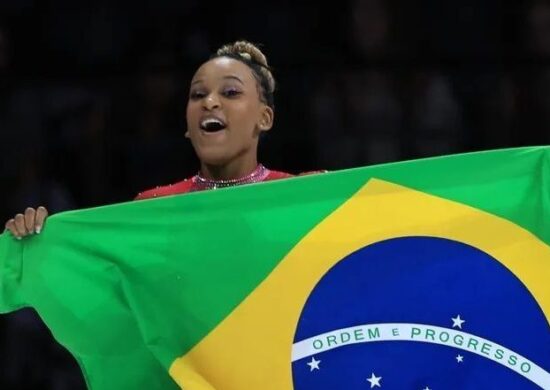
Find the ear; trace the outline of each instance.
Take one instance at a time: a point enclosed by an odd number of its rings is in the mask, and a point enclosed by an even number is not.
[[[261,131],[268,131],[272,128],[274,121],[274,113],[273,109],[266,105],[263,105],[259,120],[258,127]]]
[[[189,132],[187,129],[184,135],[185,135],[185,138],[189,138],[188,139],[190,138],[189,133]]]

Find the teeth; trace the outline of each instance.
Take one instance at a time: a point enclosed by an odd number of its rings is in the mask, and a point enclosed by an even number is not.
[[[206,119],[201,122],[201,126],[204,127],[208,126],[212,124],[217,124],[221,126],[225,126],[224,125],[220,120],[213,118],[209,118],[207,119]]]

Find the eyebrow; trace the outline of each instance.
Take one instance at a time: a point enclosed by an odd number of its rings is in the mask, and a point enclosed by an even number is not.
[[[223,79],[230,79],[235,80],[239,82],[244,85],[244,82],[238,77],[234,75],[226,75],[228,76],[224,76]],[[191,85],[195,85],[195,84],[203,82],[203,80],[201,79],[199,79],[192,82]]]

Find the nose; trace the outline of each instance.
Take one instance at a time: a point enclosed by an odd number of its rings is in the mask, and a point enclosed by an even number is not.
[[[213,93],[211,93],[204,98],[203,103],[203,108],[206,110],[210,111],[216,109],[220,107],[220,102],[217,96]]]

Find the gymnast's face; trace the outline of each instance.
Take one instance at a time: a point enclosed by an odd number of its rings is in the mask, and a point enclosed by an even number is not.
[[[219,166],[228,164],[233,161],[244,156],[256,155],[259,136],[262,131],[268,131],[273,123],[273,110],[261,101],[258,83],[251,69],[245,64],[237,60],[227,57],[219,57],[204,63],[196,72],[191,83],[187,108],[187,129],[186,136],[190,139],[197,154],[202,163]]]

